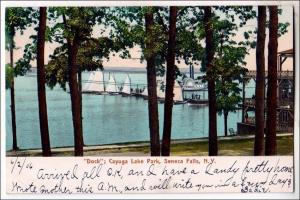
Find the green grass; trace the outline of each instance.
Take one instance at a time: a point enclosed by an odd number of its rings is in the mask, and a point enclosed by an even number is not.
[[[234,140],[224,140],[218,142],[219,148],[219,155],[228,156],[249,156],[253,155],[254,139],[246,139],[238,140],[232,139]],[[175,144],[171,144],[171,156],[208,156],[208,142],[189,142],[187,143]],[[293,147],[294,145],[293,136],[286,136],[282,137],[278,137],[277,139],[278,155],[293,155]],[[102,151],[100,155],[107,153],[116,153],[116,154],[121,152],[125,154],[129,152],[142,152],[149,155],[149,147],[134,147],[130,148],[126,148],[109,150]]]
[[[222,140],[218,141],[218,146],[219,148],[218,155],[223,156],[253,156],[254,138],[252,139],[240,139]],[[143,146],[141,147],[128,147],[116,148],[97,150],[89,150],[84,152],[84,156],[149,156],[150,154],[149,150],[149,146]],[[174,144],[171,144],[171,156],[208,156],[208,141],[202,141],[200,142],[187,142]],[[277,138],[277,145],[278,155],[293,155],[294,145],[294,141],[293,136],[282,136]],[[73,151],[57,152],[53,151],[53,156],[73,156]],[[23,151],[22,153],[15,152],[19,156],[41,156],[41,153],[27,153]]]
[[[249,156],[253,155],[254,139],[248,139],[236,140],[224,140],[218,142],[219,148],[218,155],[229,156]],[[208,156],[208,142],[193,142],[195,143],[176,144],[171,146],[171,155],[176,156]],[[293,151],[294,145],[293,136],[286,136],[282,137],[277,137],[277,145],[278,155],[293,155]]]

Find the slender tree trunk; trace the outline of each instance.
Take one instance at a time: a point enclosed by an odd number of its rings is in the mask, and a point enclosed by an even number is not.
[[[151,156],[160,156],[160,146],[159,129],[158,108],[157,98],[156,83],[156,78],[155,63],[154,65],[155,60],[155,56],[153,52],[154,45],[152,41],[147,40],[146,43],[146,48],[149,53],[149,55],[147,55],[147,72],[148,94],[148,106],[149,124],[150,134]],[[149,10],[145,15],[146,32],[148,36],[151,35],[152,30],[153,26],[153,13]],[[152,38],[149,39],[152,40]]]
[[[277,53],[278,43],[277,39],[278,27],[278,19],[277,6],[269,6],[270,18],[269,36],[268,53],[268,77],[267,100],[267,116],[265,150],[265,155],[277,155],[276,130],[276,125],[273,123],[277,124],[277,110],[276,112],[277,106]]]
[[[76,156],[83,156],[83,141],[82,126],[80,114],[80,97],[78,89],[78,84],[76,74],[77,76],[76,63],[76,59],[78,48],[78,47],[75,41],[72,46],[70,43],[68,46],[68,58],[69,68],[68,72],[69,76],[69,83],[71,100],[72,108],[72,113],[74,132],[75,155]]]
[[[216,104],[215,82],[214,78],[213,77],[213,67],[214,69],[213,63],[212,65],[214,55],[213,42],[213,29],[211,19],[212,15],[211,11],[211,7],[207,6],[206,5],[204,12],[205,38],[206,36],[206,60],[207,66],[206,66],[208,78],[208,83],[209,115],[209,156],[216,156],[218,153],[217,135]]]
[[[81,125],[81,129],[83,133],[83,118],[82,109],[83,111],[82,102],[82,72],[80,68],[79,67],[78,74],[78,86],[80,98],[80,111]],[[82,143],[84,147],[84,140],[82,136]]]
[[[38,34],[37,47],[37,75],[38,95],[39,115],[40,129],[42,148],[42,152],[43,156],[51,156],[50,142],[48,126],[47,105],[46,100],[45,79],[44,57],[45,38],[46,22],[46,7],[40,7],[40,10]]]
[[[228,136],[227,128],[228,130],[227,125],[228,117],[228,113],[226,110],[224,113],[224,130],[225,136]]]
[[[13,150],[17,150],[19,149],[17,143],[16,123],[15,103],[15,98],[14,77],[15,72],[13,70],[13,76],[12,76],[10,92],[11,98],[11,111],[12,125],[12,129],[13,143],[12,148]],[[14,43],[12,38],[12,40],[10,50],[10,61],[12,69],[14,70],[14,65],[13,50],[14,46],[13,43]]]
[[[264,128],[265,124],[264,115],[264,106],[265,96],[264,92],[265,88],[265,58],[264,54],[265,46],[265,39],[266,35],[265,34],[266,12],[266,7],[264,6],[259,6],[258,9],[258,29],[257,36],[256,59],[256,77],[255,100],[255,136],[254,155],[263,155],[264,143]]]
[[[242,88],[242,123],[246,122],[245,121],[245,79],[243,79]]]
[[[170,7],[170,11],[169,34],[168,48],[167,61],[167,65],[166,86],[165,98],[164,111],[164,124],[163,131],[162,152],[162,156],[169,156],[170,154],[170,142],[171,138],[172,118],[173,98],[174,94],[173,93],[175,77],[175,51],[176,29],[176,24],[177,8],[173,6]]]
[[[82,127],[80,115],[80,96],[78,88],[77,75],[77,70],[76,59],[78,51],[78,43],[77,34],[76,32],[72,42],[69,37],[68,39],[67,37],[68,55],[68,66],[69,84],[71,101],[72,113],[73,126],[74,132],[75,156],[83,156],[83,140]],[[63,19],[66,26],[66,18],[63,14]]]

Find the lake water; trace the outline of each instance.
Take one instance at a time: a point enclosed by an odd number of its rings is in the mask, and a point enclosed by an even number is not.
[[[143,100],[142,98],[105,95],[93,95],[83,94],[83,121],[84,141],[86,145],[108,144],[124,142],[143,141],[149,141],[148,109],[147,100]],[[39,130],[38,104],[36,76],[25,76],[15,78],[16,121],[17,125],[17,134],[18,146],[22,149],[41,148],[41,142]],[[52,90],[47,87],[47,102],[49,127],[51,147],[74,146],[70,97],[69,93],[62,90],[59,85]],[[208,106],[191,106],[187,104],[173,106],[172,139],[176,139],[199,138],[208,136]],[[10,110],[10,91],[6,89],[6,147],[9,151],[12,147],[11,113]],[[241,122],[241,110],[234,113],[230,113],[228,120],[228,128],[237,129],[237,122]],[[146,84],[146,73],[129,73],[133,84]],[[219,136],[224,135],[223,116],[218,115],[217,119]],[[162,135],[163,121],[163,104],[159,104],[160,135]],[[254,93],[254,82],[250,82],[246,90],[246,97],[251,97]],[[115,72],[115,79],[120,83],[124,81],[126,74],[125,72]],[[88,79],[89,73],[83,73],[83,81]],[[105,73],[105,79],[108,80],[108,73]]]

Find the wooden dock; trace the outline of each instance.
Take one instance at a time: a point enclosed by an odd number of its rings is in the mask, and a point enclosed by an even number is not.
[[[284,79],[293,80],[293,71],[278,71],[277,74],[278,80],[280,79]],[[243,77],[246,79],[256,79],[256,70],[249,70],[245,76]],[[267,79],[268,75],[268,71],[265,71],[265,76]]]

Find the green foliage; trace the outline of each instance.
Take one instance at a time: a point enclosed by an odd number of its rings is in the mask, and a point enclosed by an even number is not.
[[[15,35],[17,30],[20,30],[21,34],[23,34],[23,32],[32,22],[31,14],[33,9],[31,8],[14,7],[10,7],[5,9],[5,27],[6,43],[8,48],[14,48],[14,43],[13,39]]]
[[[236,112],[237,108],[237,104],[241,102],[242,99],[239,94],[233,93],[231,93],[225,96],[221,95],[222,96],[218,96],[217,101],[217,110],[219,115],[222,115],[223,113]],[[233,86],[229,84],[224,84],[226,85],[222,88],[227,87],[228,90],[235,89]],[[221,85],[217,85],[216,91],[221,90],[223,90],[217,87]]]
[[[59,84],[65,91],[66,89],[66,84],[68,79],[67,74],[68,63],[68,59],[66,54],[61,54],[56,56],[51,60],[49,62],[46,66],[45,68],[46,74],[46,82],[48,86],[52,89],[57,84]]]
[[[243,77],[247,71],[247,69],[243,67],[246,66],[245,57],[248,53],[248,49],[255,46],[255,42],[251,36],[252,30],[245,31],[244,36],[245,40],[241,42],[237,43],[234,38],[239,28],[244,26],[248,20],[256,17],[256,12],[250,7],[220,6],[222,7],[216,7],[212,21],[214,29],[213,34],[214,47],[215,53],[213,63],[214,69],[206,74],[204,77],[205,82],[209,76],[215,79],[216,85],[217,108],[218,114],[227,114],[230,112],[235,112],[237,108],[237,104],[241,101],[239,83],[243,81]],[[205,51],[202,56],[201,70],[206,72]],[[221,18],[220,11],[225,14],[226,18]],[[204,29],[204,27],[198,27]],[[200,33],[199,36],[203,36]],[[198,32],[202,32],[198,30]]]
[[[102,38],[94,39],[96,38],[91,38],[82,42],[79,48],[76,60],[78,66],[78,70],[85,71],[85,70],[89,71],[93,71],[99,69],[103,70],[102,59],[105,58],[109,59],[109,54],[114,45],[112,40],[106,38]],[[67,47],[65,43],[63,46],[57,47],[54,51],[53,55],[50,56],[51,59],[46,67],[45,66],[46,72],[46,78],[47,84],[51,89],[58,83],[65,91],[66,87],[66,82],[68,82],[68,74],[67,72],[68,68],[68,64]]]
[[[50,21],[54,21],[57,23],[47,31],[50,33],[49,38],[52,37],[54,41],[58,42],[63,43],[63,38],[67,38],[73,41],[75,36],[81,41],[91,37],[92,31],[93,26],[95,25],[97,21],[102,15],[103,10],[93,7],[51,7],[48,12],[49,13],[48,17]],[[66,22],[60,20],[65,17],[66,18]]]
[[[15,35],[18,30],[23,34],[23,31],[29,26],[33,23],[34,19],[32,14],[34,13],[34,9],[32,8],[13,7],[9,8],[6,8],[5,13],[5,35],[6,49],[12,52],[15,48],[15,44],[14,39]],[[26,52],[28,49],[28,47],[25,47],[25,53],[24,57],[17,61],[15,67],[11,69],[14,70],[14,76],[21,75],[21,76],[25,74],[29,69],[31,67],[29,63],[30,63],[31,58],[30,52]]]
[[[243,77],[248,70],[242,66],[246,64],[244,60],[247,53],[246,47],[235,47],[225,44],[221,46],[223,48],[218,48],[217,56],[214,61],[215,68],[213,74],[214,72],[214,77],[216,81],[217,110],[219,114],[233,112],[237,109],[237,104],[241,101],[239,83],[243,82]]]
[[[226,15],[226,18],[230,19],[232,23],[233,22],[238,21],[239,23],[239,27],[244,27],[242,26],[246,25],[247,21],[256,17],[256,12],[253,8],[252,6],[219,6],[215,7],[215,9],[220,11]],[[238,19],[235,18],[238,17]]]
[[[158,76],[163,76],[165,72],[165,68],[167,52],[168,30],[168,19],[169,9],[166,7],[115,7],[110,10],[108,17],[109,21],[105,24],[112,28],[110,32],[110,38],[119,38],[118,42],[122,48],[126,47],[130,48],[136,45],[142,48],[142,54],[140,60],[141,62],[151,55],[155,54],[155,65],[156,71]],[[145,12],[153,12],[154,18],[154,24],[150,34],[146,34],[145,25]],[[145,46],[146,42],[150,42],[154,47],[151,49],[146,49]],[[179,52],[184,52],[180,47],[175,49],[177,51],[176,55],[179,55]],[[176,67],[176,76],[181,75],[180,70]],[[183,44],[183,42],[188,40],[181,40],[181,47]],[[126,59],[131,57],[128,53]],[[176,56],[178,61],[180,56]]]
[[[120,44],[106,37],[94,38],[92,36],[93,27],[98,23],[102,22],[106,12],[106,8],[84,7],[51,7],[49,10],[48,20],[55,22],[53,26],[48,28],[48,35],[47,37],[49,41],[54,41],[59,43],[62,45],[55,49],[53,53],[50,57],[50,61],[46,67],[46,79],[47,85],[52,89],[57,83],[64,89],[66,89],[66,84],[68,81],[68,51],[66,41],[66,39],[72,43],[77,42],[79,48],[77,53],[76,62],[78,67],[77,70],[85,71],[86,70],[91,71],[89,70],[103,69],[102,60],[104,58],[109,59],[109,53],[120,48]]]
[[[106,8],[86,7],[48,7],[48,17],[49,24],[46,29],[46,41],[51,42],[57,42],[62,45],[54,51],[49,64],[49,73],[53,72],[54,74],[48,76],[52,86],[58,82],[62,85],[60,81],[53,81],[56,73],[61,81],[67,81],[66,76],[57,69],[63,61],[57,59],[66,59],[66,44],[65,37],[73,40],[75,35],[80,42],[79,54],[77,59],[81,70],[91,70],[103,67],[102,62],[103,58],[109,59],[109,52],[118,52],[121,58],[131,58],[130,49],[137,45],[141,47],[142,51],[141,62],[147,57],[152,54],[156,54],[155,63],[157,74],[162,76],[165,72],[168,34],[168,21],[169,7],[110,7]],[[239,28],[245,26],[248,20],[256,18],[256,10],[251,6],[215,6],[213,9],[214,45],[215,51],[220,53],[220,48],[226,56],[223,61],[230,66],[234,66],[238,61],[240,66],[244,65],[243,60],[249,48],[256,48],[256,42],[255,38],[256,30],[249,29],[244,32],[244,40],[238,43],[233,39]],[[203,23],[203,7],[186,7],[178,7],[176,45],[176,58],[178,65],[183,58],[185,65],[194,65],[201,62],[201,70],[205,72],[205,49],[204,45],[205,35]],[[37,24],[39,15],[37,9],[29,8],[6,8],[6,23],[5,27],[6,39],[6,47],[14,46],[12,39],[17,29],[23,31],[30,23]],[[36,56],[36,45],[37,35],[31,36],[32,43],[25,46],[24,55],[20,60],[16,62],[15,75],[24,75],[30,67],[30,61],[34,60]],[[151,34],[146,34],[144,16],[146,12],[153,12],[154,16],[154,26]],[[105,25],[105,29],[96,29],[100,33],[109,30],[109,37],[92,38],[93,27],[98,24]],[[279,36],[287,32],[288,23],[279,23]],[[145,50],[145,42],[150,40],[155,44],[152,50]],[[180,76],[180,70],[176,67],[176,76]],[[62,21],[64,15],[66,19],[66,24]],[[65,74],[65,67],[61,67]],[[215,55],[216,59],[221,55]],[[279,15],[281,11],[279,8]]]
[[[243,77],[248,70],[243,67],[246,63],[244,62],[244,58],[246,54],[246,47],[238,47],[226,46],[219,50],[223,51],[219,53],[219,57],[215,58],[214,63],[215,68],[214,75],[216,82],[217,109],[219,114],[233,112],[235,112],[237,108],[237,104],[243,99],[240,96],[240,90],[239,83],[243,82]]]
[[[278,26],[278,37],[282,36],[283,35],[289,31],[287,30],[289,25],[291,25],[287,22],[283,23],[279,23]]]
[[[204,39],[205,35],[203,23],[201,23],[203,19],[203,10],[198,7],[183,7],[178,13],[178,21],[176,43],[176,52],[177,62],[179,59],[183,59],[186,65],[194,65],[198,63],[202,58],[205,52],[205,49],[200,42]],[[193,15],[190,14],[193,13]]]
[[[36,59],[37,44],[35,41],[34,43],[28,44],[25,45],[24,53],[22,58],[19,59],[16,63],[14,68],[16,75],[24,76],[28,70],[32,67],[30,63],[32,60]]]

